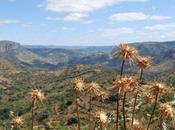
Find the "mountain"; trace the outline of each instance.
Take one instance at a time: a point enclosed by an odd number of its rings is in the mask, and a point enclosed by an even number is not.
[[[157,42],[143,43],[145,44],[141,43],[136,43],[134,44],[139,51],[141,55],[148,55],[152,57],[153,61],[153,67],[150,69],[153,71],[162,72],[173,69],[175,66],[175,41],[170,41],[172,42]]]
[[[2,53],[15,50],[20,48],[21,47],[19,43],[8,41],[0,41],[0,53]]]
[[[102,90],[104,90],[109,93],[109,99],[105,100],[103,104],[104,108],[108,108],[111,111],[116,102],[116,97],[115,93],[111,92],[111,89],[114,85],[114,81],[118,72],[112,68],[116,68],[120,69],[121,60],[111,55],[115,48],[111,48],[111,50],[105,49],[105,47],[88,49],[89,47],[67,49],[63,48],[35,47],[31,47],[21,46],[19,43],[4,41],[0,43],[1,50],[0,57],[0,87],[1,91],[0,100],[0,124],[1,122],[0,129],[6,129],[1,127],[5,126],[10,129],[11,125],[9,119],[9,112],[12,111],[19,116],[22,116],[25,120],[24,129],[29,127],[31,124],[31,106],[32,102],[29,93],[36,88],[42,89],[45,94],[46,98],[41,104],[37,103],[35,111],[35,123],[38,124],[38,129],[64,129],[63,126],[66,126],[65,130],[70,129],[75,125],[77,121],[74,115],[75,109],[74,95],[72,89],[72,79],[76,78],[80,76],[86,83],[95,82],[99,84]],[[143,78],[144,83],[150,84],[153,81],[163,81],[174,87],[175,83],[175,56],[175,42],[166,42],[162,43],[133,43],[132,45],[139,49],[139,53],[143,55],[151,55],[153,58],[153,66],[146,73],[144,72]],[[79,93],[81,106],[80,104],[81,115],[85,116],[87,112],[83,108],[88,106],[88,96],[83,93]],[[174,98],[175,90],[171,88],[171,92],[166,94],[160,101],[171,102]],[[95,100],[93,98],[93,108],[98,110],[101,103]],[[139,75],[140,71],[129,71],[130,75],[134,74],[135,76]],[[144,111],[143,115],[146,115],[146,110],[144,105],[143,108],[138,110]],[[124,65],[124,72],[127,73],[127,67]],[[128,94],[128,102],[131,102],[131,98]],[[86,121],[82,120],[82,124],[86,124]],[[82,99],[86,102],[85,103],[81,101]],[[148,103],[143,104],[147,105]],[[148,110],[150,110],[149,106]],[[40,69],[33,69],[38,68]]]
[[[69,50],[57,48],[52,49],[50,48],[35,48],[29,49],[31,48],[26,48],[22,46],[18,43],[10,41],[0,41],[0,48],[1,52],[0,53],[0,57],[1,57],[19,66],[24,67],[36,68],[43,69],[50,69],[59,67],[63,66],[67,66],[68,61],[72,59],[73,58],[79,58],[83,56],[84,55],[83,52],[81,52]]]
[[[80,64],[91,64],[89,65],[99,64],[113,68],[120,68],[120,59],[117,58],[112,56],[112,52],[118,48],[114,46],[110,46],[88,47],[90,46],[84,47],[59,47],[61,48],[56,47],[52,47],[38,46],[40,47],[34,46],[22,46],[18,43],[9,41],[0,41],[0,56],[7,60],[8,60],[19,66],[32,68],[47,69],[54,69],[77,65]],[[172,42],[149,42],[131,43],[131,47],[132,46],[136,47],[139,51],[140,54],[146,56],[151,56],[153,59],[152,68],[150,68],[151,71],[156,72],[161,72],[170,70],[175,67],[175,41],[170,41]]]

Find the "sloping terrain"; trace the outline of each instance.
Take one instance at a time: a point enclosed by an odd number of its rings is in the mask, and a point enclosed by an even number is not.
[[[115,50],[114,47],[110,46],[102,47],[76,47],[71,49],[71,47],[67,49],[62,48],[36,47],[32,46],[27,48],[22,46],[18,43],[7,41],[0,41],[0,56],[4,57],[6,59],[11,61],[16,64],[20,66],[33,68],[46,69],[54,69],[81,64],[91,64],[89,65],[99,64],[110,67],[115,68],[121,67],[120,66],[120,60],[112,56],[112,52]],[[139,53],[145,56],[151,56],[153,59],[153,64],[152,62],[153,68],[149,69],[154,72],[159,72],[168,71],[174,68],[175,66],[175,42],[171,41],[173,42],[160,42],[162,43],[155,42],[135,43],[131,44],[136,47],[139,51]]]

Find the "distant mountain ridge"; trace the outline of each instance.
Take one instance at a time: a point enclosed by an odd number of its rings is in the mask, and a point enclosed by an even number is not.
[[[72,47],[67,48],[67,49],[63,47],[61,48],[54,48],[32,46],[28,47],[29,46],[22,46],[18,43],[9,41],[0,41],[0,56],[7,60],[11,61],[19,66],[26,67],[44,69],[54,69],[81,64],[99,64],[110,67],[115,68],[119,68],[120,66],[120,59],[116,58],[111,55],[112,51],[114,51],[116,47],[114,46],[110,46],[80,47]],[[136,47],[139,51],[140,54],[145,56],[149,55],[149,56],[153,57],[153,66],[152,71],[166,71],[171,69],[175,67],[175,41],[172,41],[168,42],[143,42],[133,43],[130,45]]]

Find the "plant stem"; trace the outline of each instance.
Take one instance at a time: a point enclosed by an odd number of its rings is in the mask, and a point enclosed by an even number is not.
[[[80,130],[80,118],[79,114],[78,101],[78,96],[77,92],[75,92],[76,94],[76,110],[78,122],[78,127],[77,125],[78,129],[79,130]]]
[[[137,100],[138,93],[136,93],[134,99],[134,104],[132,114],[132,125],[133,125],[135,113],[135,109]]]
[[[149,130],[149,129],[151,122],[153,116],[156,108],[158,98],[159,92],[157,92],[155,99],[155,101],[153,109],[148,123],[147,130]]]
[[[117,94],[117,105],[116,110],[117,108],[116,115],[116,130],[118,130],[118,126],[119,122],[118,124],[119,116],[119,91]]]
[[[160,117],[160,130],[163,130],[162,124],[163,122],[162,114]]]
[[[102,99],[101,97],[100,104],[100,113],[102,110]]]
[[[92,130],[95,130],[97,123],[98,122],[95,122],[94,129]]]
[[[91,130],[91,108],[92,110],[91,106],[92,108],[91,104],[92,96],[91,98],[91,94],[90,92],[89,103],[89,130]]]
[[[32,130],[34,129],[34,100],[32,100]]]
[[[118,130],[119,124],[119,90],[117,93],[117,101],[116,114],[116,130]],[[124,66],[125,60],[123,60],[122,63],[121,67],[120,76],[124,75],[123,74]]]
[[[126,96],[126,92],[124,93],[123,102],[123,107],[122,105],[123,111],[123,122],[124,130],[127,130],[126,125],[126,121],[125,114],[126,116],[125,111],[125,106]]]
[[[123,74],[124,66],[125,60],[123,60],[122,63],[120,75],[121,77]]]
[[[135,109],[137,101],[138,93],[138,91],[135,95],[134,100],[134,104],[132,114],[132,125],[133,125],[135,113]],[[141,69],[140,78],[139,77],[140,82],[141,82],[143,74],[143,69]]]
[[[100,130],[103,130],[102,122],[100,122]]]
[[[143,73],[143,69],[141,69],[140,77],[140,81],[142,81]]]
[[[102,105],[103,101],[102,103],[102,98],[101,98],[100,111],[101,113],[102,111]],[[102,122],[100,120],[100,130],[104,129],[102,127]]]

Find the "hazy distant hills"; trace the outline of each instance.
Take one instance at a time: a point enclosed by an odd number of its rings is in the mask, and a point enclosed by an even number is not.
[[[0,41],[0,56],[4,59],[9,61],[7,62],[10,62],[19,66],[43,69],[56,69],[62,67],[71,66],[79,64],[100,64],[105,66],[114,67],[116,68],[120,66],[120,60],[116,58],[111,55],[115,48],[115,46],[111,46],[81,47],[49,47],[39,46],[41,47],[33,46],[22,46],[18,43],[10,41]],[[132,45],[136,47],[142,55],[149,55],[153,57],[153,67],[150,69],[153,71],[166,71],[171,69],[175,67],[175,41],[171,41],[173,42],[151,42],[133,43]]]

